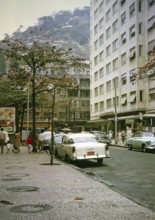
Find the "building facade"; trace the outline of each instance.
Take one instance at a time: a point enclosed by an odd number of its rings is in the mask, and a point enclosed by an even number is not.
[[[141,129],[151,130],[155,133],[155,52],[155,0],[91,0],[90,10],[90,70],[91,108],[90,110],[91,122],[99,125],[101,130],[112,130],[121,129],[131,128],[132,130]]]

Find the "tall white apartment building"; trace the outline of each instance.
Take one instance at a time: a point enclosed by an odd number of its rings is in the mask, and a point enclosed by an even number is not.
[[[91,121],[100,126],[100,129],[108,131],[110,129],[114,131],[114,121],[117,120],[118,129],[125,129],[128,127],[137,130],[139,125],[144,127],[141,129],[147,129],[155,132],[155,50],[155,0],[91,0],[90,9],[90,67],[90,72],[91,80],[90,84],[91,94],[91,107],[90,111]]]

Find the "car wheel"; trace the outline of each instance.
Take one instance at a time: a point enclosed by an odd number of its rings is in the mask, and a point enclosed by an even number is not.
[[[128,144],[128,150],[132,151],[130,150],[132,150],[132,145],[130,144]]]
[[[147,152],[146,146],[144,145],[142,145],[142,150],[143,152]]]
[[[97,159],[97,162],[99,166],[101,166],[103,162],[103,158],[99,158],[101,159]]]

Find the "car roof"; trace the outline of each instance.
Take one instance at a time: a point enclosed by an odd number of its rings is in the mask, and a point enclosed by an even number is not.
[[[70,137],[68,138],[81,137],[97,137],[95,135],[88,132],[89,133],[86,132],[82,132],[84,133],[70,133],[64,134],[66,133],[62,134],[63,133],[54,135],[56,136],[60,136],[58,135],[63,136],[61,135],[65,136]]]

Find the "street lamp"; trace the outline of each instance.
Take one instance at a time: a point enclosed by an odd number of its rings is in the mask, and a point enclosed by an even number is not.
[[[117,120],[118,122],[117,113],[117,92],[116,85],[117,87],[116,81],[116,77],[114,78],[114,82],[115,96],[115,101],[114,105],[115,109],[115,114],[114,118],[115,126],[115,144],[118,144],[118,140],[117,135],[118,131],[117,133]]]

